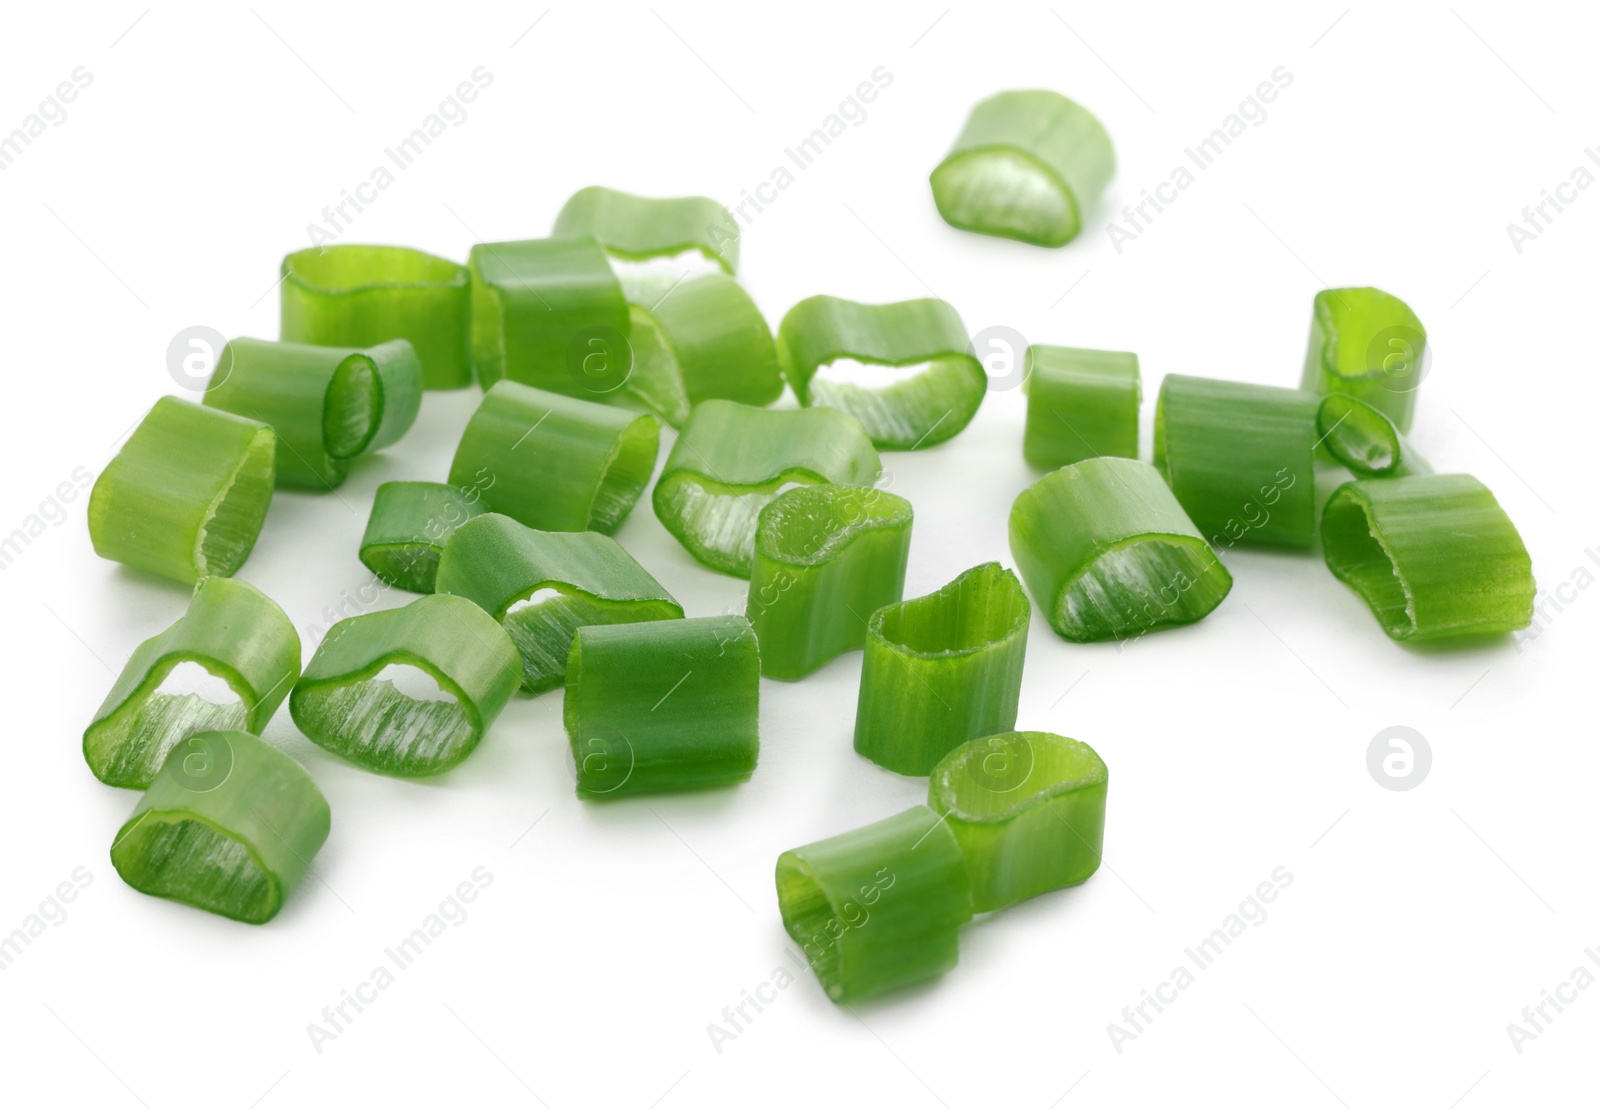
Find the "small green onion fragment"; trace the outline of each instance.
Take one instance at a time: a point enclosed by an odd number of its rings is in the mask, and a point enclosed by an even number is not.
[[[697,250],[731,276],[737,268],[739,249],[739,226],[723,205],[707,197],[649,198],[595,185],[578,190],[565,204],[555,220],[553,236],[591,235],[608,253],[624,259],[640,261]]]
[[[491,513],[463,525],[451,538],[440,564],[436,590],[473,600],[503,626],[522,657],[522,689],[537,695],[565,682],[570,647],[580,627],[684,617],[682,607],[612,537],[593,532],[545,532],[527,528],[511,518]]]
[[[1050,471],[1092,457],[1138,458],[1138,426],[1141,391],[1138,359],[1134,353],[1033,345],[1026,352],[1023,388],[1028,400],[1023,452],[1028,464]]]
[[[1323,398],[1318,411],[1319,443],[1333,459],[1359,477],[1385,477],[1432,473],[1431,469],[1383,412],[1356,398],[1343,393],[1333,393]]]
[[[159,399],[94,483],[88,506],[88,529],[96,554],[138,569],[191,584],[208,575],[230,576],[240,568],[256,543],[272,497],[278,443],[270,425],[169,396]]]
[[[1101,865],[1108,775],[1104,762],[1092,748],[1077,740],[1039,731],[1016,731],[967,742],[942,759],[930,777],[929,806],[946,821],[961,848],[971,881],[974,912],[986,912],[1088,879]]]
[[[290,711],[295,724],[314,743],[371,771],[394,776],[427,777],[450,771],[468,756],[521,683],[520,657],[510,639],[488,614],[468,599],[436,593],[400,608],[346,618],[329,629],[290,697]],[[432,679],[429,696],[407,694],[382,673],[395,666],[414,668]]]
[[[762,675],[772,679],[799,680],[846,650],[861,647],[866,640],[867,620],[876,609],[901,600],[913,521],[911,503],[885,491],[860,486],[816,485],[791,488],[760,510],[746,613],[760,642]]]
[[[756,766],[759,752],[759,655],[754,631],[742,617],[718,616],[580,627],[570,647],[563,715],[574,759],[578,795],[583,798],[605,798],[703,789],[748,781]]]
[[[774,874],[784,929],[805,952],[827,996],[836,1003],[850,1002],[938,976],[954,967],[958,959],[958,930],[974,915],[969,877],[960,845],[946,822],[928,806],[918,806],[873,824],[781,854]]]
[[[487,503],[471,491],[438,482],[392,481],[379,485],[359,551],[361,562],[388,585],[418,594],[433,593],[440,557],[454,531],[469,519],[490,512]]]
[[[1323,289],[1314,298],[1312,320],[1301,387],[1319,396],[1340,392],[1353,396],[1389,416],[1401,433],[1410,431],[1417,390],[1428,369],[1427,335],[1418,317],[1404,301],[1375,287]]]
[[[971,739],[1012,729],[1015,724],[1030,615],[1029,602],[1015,574],[993,562],[971,568],[931,595],[882,607],[869,618],[854,737],[856,751],[883,767],[901,774],[926,776],[952,748]]]
[[[1124,458],[1094,458],[1058,469],[1022,492],[1013,504],[1009,524],[1011,551],[1034,598],[1057,633],[1075,642],[1135,638],[1145,632],[1195,622],[1213,611],[1231,589],[1231,576],[1152,466]]]
[[[1535,587],[1530,557],[1518,532],[1489,489],[1469,475],[1454,474],[1359,480],[1342,485],[1328,502],[1322,520],[1324,555],[1330,571],[1360,594],[1390,637],[1398,641],[1469,637],[1508,633],[1527,627],[1532,622]]]
[[[249,732],[210,731],[191,736],[171,751],[111,848],[110,859],[121,878],[134,889],[250,924],[263,924],[277,914],[329,835],[330,807],[308,774],[298,763]]]

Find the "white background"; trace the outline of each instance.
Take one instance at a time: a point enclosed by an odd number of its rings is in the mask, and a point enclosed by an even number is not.
[[[131,650],[182,613],[185,589],[118,569],[91,553],[81,492],[0,576],[7,738],[0,784],[0,935],[19,925],[80,865],[94,880],[0,977],[0,1108],[9,1113],[300,1113],[542,1110],[683,1113],[836,1111],[1166,1113],[1195,1106],[1258,1114],[1569,1112],[1589,1098],[1600,994],[1588,989],[1518,1055],[1506,1027],[1600,948],[1592,688],[1597,593],[1574,590],[1600,573],[1593,487],[1595,255],[1600,189],[1590,189],[1517,254],[1505,229],[1600,144],[1592,80],[1593,12],[1546,6],[1155,5],[666,7],[263,4],[11,6],[0,32],[0,131],[10,131],[78,65],[94,75],[68,112],[0,175],[5,364],[0,536],[20,527],[77,467],[98,474],[125,433],[172,383],[164,353],[184,327],[276,337],[278,259],[478,65],[494,74],[479,100],[340,239],[408,244],[462,260],[473,241],[543,236],[568,194],[593,182],[653,195],[706,194],[734,205],[880,65],[893,84],[744,234],[742,278],[774,324],[793,302],[821,291],[877,302],[938,293],[973,329],[1008,324],[1035,342],[1137,350],[1149,412],[1166,371],[1296,384],[1315,289],[1373,283],[1411,302],[1435,350],[1412,437],[1438,468],[1477,474],[1524,533],[1550,620],[1536,639],[1442,652],[1396,645],[1315,554],[1235,550],[1233,594],[1205,622],[1119,647],[1066,645],[1035,617],[1018,724],[1088,740],[1112,770],[1105,866],[1090,882],[968,926],[958,968],[937,982],[845,1011],[803,975],[718,1053],[706,1028],[789,959],[771,882],[778,853],[919,803],[925,783],[880,771],[850,750],[860,653],[849,653],[801,684],[762,683],[762,761],[749,785],[706,795],[589,805],[575,799],[558,695],[515,699],[472,759],[444,779],[408,783],[358,771],[309,745],[281,709],[264,736],[306,764],[333,805],[334,830],[309,877],[271,925],[253,928],[138,894],[117,880],[106,851],[138,795],[97,784],[80,757],[80,735]],[[1077,243],[1049,251],[960,233],[939,221],[926,182],[975,100],[1003,88],[1065,91],[1105,120],[1120,156],[1117,177]],[[331,496],[279,493],[243,576],[282,603],[303,633],[367,577],[355,555],[374,487],[388,478],[443,478],[478,389],[430,395],[414,430]],[[992,392],[971,428],[938,449],[884,456],[917,517],[906,592],[918,596],[1005,549],[1009,502],[1036,476],[1021,461],[1022,394]],[[1269,111],[1120,255],[1104,229],[1280,65],[1294,76]],[[480,865],[494,884],[334,1042],[315,1053],[306,1029]],[[1136,1040],[1116,1050],[1106,1031],[1280,865],[1294,884]],[[643,500],[618,537],[695,615],[740,608],[743,584],[694,565]],[[1367,771],[1369,741],[1399,723],[1432,743],[1432,772],[1411,792],[1386,791]]]

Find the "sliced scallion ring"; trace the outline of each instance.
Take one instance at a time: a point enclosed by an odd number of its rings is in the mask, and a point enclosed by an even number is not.
[[[1410,430],[1417,390],[1427,370],[1427,337],[1421,321],[1403,300],[1374,287],[1326,289],[1314,296],[1311,328],[1301,387],[1320,396],[1336,392],[1348,393],[1389,416],[1402,434]]]
[[[1138,458],[1138,426],[1141,391],[1138,359],[1134,353],[1033,345],[1026,352],[1023,388],[1028,400],[1023,452],[1027,463],[1049,471],[1092,457]]]
[[[707,197],[649,198],[594,185],[576,192],[565,204],[555,220],[553,236],[591,235],[611,254],[630,260],[645,260],[697,250],[731,276],[737,269],[740,231],[732,216],[721,204]]]
[[[390,585],[418,594],[432,593],[441,554],[452,533],[469,519],[489,512],[488,504],[468,490],[438,482],[394,481],[378,486],[358,554],[363,564]]]
[[[1384,477],[1431,473],[1431,467],[1414,449],[1386,414],[1357,398],[1343,393],[1333,393],[1323,398],[1318,411],[1319,444],[1331,457],[1359,477]]]

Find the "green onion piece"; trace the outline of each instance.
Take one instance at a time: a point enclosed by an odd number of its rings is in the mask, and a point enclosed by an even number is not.
[[[927,806],[918,806],[870,825],[782,853],[777,861],[775,875],[779,906],[786,931],[806,953],[827,996],[836,1003],[850,1002],[940,975],[957,965],[959,928],[974,915],[968,872],[961,849],[946,822]]]
[[[815,485],[790,489],[765,506],[759,514],[746,614],[760,642],[762,675],[775,679],[797,681],[842,652],[865,644],[868,618],[878,608],[901,600],[913,521],[912,505],[900,496],[865,486]]]
[[[974,912],[986,912],[1088,879],[1101,865],[1108,773],[1102,758],[1084,742],[1045,732],[1017,731],[969,741],[942,759],[931,774],[929,804],[946,821],[961,848],[971,880]]]
[[[1134,353],[1033,345],[1026,352],[1023,388],[1028,400],[1023,452],[1028,464],[1050,471],[1091,457],[1138,458],[1138,428],[1141,388],[1138,360]]]
[[[88,765],[100,781],[120,788],[148,788],[174,744],[188,736],[204,730],[245,730],[259,734],[295,683],[300,671],[300,643],[292,623],[274,602],[245,582],[217,576],[201,579],[182,618],[163,631],[141,643],[133,653],[83,735],[83,752]],[[186,663],[196,664],[228,685],[237,700],[221,706],[193,694],[164,693],[159,690],[174,668]]]
[[[470,255],[473,362],[485,388],[505,379],[568,395],[588,395],[593,391],[582,367],[592,335],[614,342],[624,341],[630,324],[622,289],[600,245],[590,236],[475,244]]]
[[[1426,372],[1426,333],[1419,319],[1404,301],[1374,287],[1326,289],[1314,296],[1311,328],[1301,387],[1320,396],[1339,391],[1354,396],[1389,416],[1402,433],[1410,429],[1415,403],[1415,392]]]
[[[959,229],[1014,239],[1041,246],[1058,247],[1072,240],[1114,173],[1116,161],[1110,137],[1101,122],[1085,108],[1057,93],[1041,90],[1001,92],[975,105],[948,156],[932,173],[930,181],[938,210],[947,223]]]
[[[1345,484],[1336,491],[1323,512],[1322,529],[1325,558],[1330,570],[1361,595],[1391,638],[1398,640],[1450,638],[1512,632],[1531,624],[1535,589],[1531,559],[1514,525],[1488,489],[1471,476],[1456,474],[1361,480]]]
[[[463,433],[450,470],[449,484],[479,494],[492,510],[510,516],[528,526],[551,531],[615,531],[634,506],[653,474],[659,439],[659,422],[652,416],[589,401],[577,400],[507,381],[490,387]]]
[[[801,404],[834,407],[859,419],[879,449],[914,449],[943,442],[966,428],[987,392],[987,375],[972,351],[972,345],[959,314],[949,304],[937,299],[919,299],[875,306],[819,294],[795,305],[785,316],[778,331],[778,351],[783,370]],[[928,366],[911,378],[879,387],[867,387],[833,379],[825,370],[819,377],[821,367],[845,358],[872,365],[896,368],[923,365]]]
[[[455,767],[469,755],[521,682],[520,658],[509,637],[482,608],[463,598],[437,593],[396,609],[345,618],[329,629],[290,697],[290,711],[296,725],[314,743],[376,773],[413,777],[437,775]],[[380,674],[392,665],[409,665],[432,677],[440,697],[412,697]]]
[[[242,922],[262,925],[278,912],[327,838],[330,826],[330,808],[308,773],[297,762],[252,734],[234,730],[197,733],[172,750],[111,847],[110,858],[121,879],[140,892],[177,901]]]
[[[705,566],[743,579],[750,576],[759,512],[784,486],[828,483],[869,485],[878,478],[882,465],[864,428],[850,415],[828,408],[770,410],[712,399],[696,406],[674,445],[651,497],[659,521]]]
[[[433,482],[391,481],[378,486],[359,552],[362,563],[390,586],[420,594],[432,593],[442,551],[454,531],[468,520],[488,512],[490,507],[479,495],[453,485]]]
[[[1399,431],[1387,415],[1363,401],[1343,393],[1333,393],[1322,399],[1318,412],[1319,443],[1333,459],[1359,477],[1385,477],[1432,473],[1431,468]]]
[[[573,636],[580,627],[684,617],[682,606],[611,537],[596,532],[546,532],[528,528],[506,516],[491,513],[468,522],[453,534],[440,562],[436,589],[474,601],[502,625],[522,657],[522,690],[538,694],[563,684]]]
[[[453,389],[471,384],[469,274],[463,265],[418,250],[396,246],[332,245],[287,254],[281,265],[281,340],[326,346],[364,347],[399,338],[411,342],[420,362],[424,389]]]
[[[1224,547],[1239,541],[1309,547],[1314,539],[1316,510],[1313,477],[1319,398],[1296,390],[1181,375],[1165,376],[1158,397],[1155,421],[1155,464],[1164,474],[1171,490],[1200,531]]]
[[[409,430],[419,411],[422,391],[420,366],[410,342],[400,339],[361,349],[237,338],[226,345],[202,400],[206,405],[272,425],[278,439],[276,479],[279,486],[310,489],[335,488],[347,478],[350,460],[393,444]]]
[[[277,440],[270,426],[170,396],[159,399],[94,483],[88,507],[89,534],[97,555],[143,570],[191,584],[208,575],[230,576],[244,563],[258,538],[273,492]]]
[[[1035,600],[1057,633],[1069,640],[1081,642],[1138,636],[1147,631],[1195,622],[1208,614],[1229,594],[1231,576],[1152,466],[1129,459],[1104,457],[1086,460],[1050,473],[1019,495],[1012,507],[1009,528],[1012,553]]]
[[[758,761],[759,656],[755,634],[743,617],[719,616],[580,627],[571,643],[564,700],[564,724],[570,738],[579,797],[605,797],[698,789],[748,781]]]
[[[626,386],[629,392],[672,426],[681,428],[693,405],[707,399],[728,399],[755,406],[767,406],[779,397],[783,386],[774,341],[767,321],[740,284],[719,272],[676,283],[669,278],[629,280],[625,285],[630,301],[630,340],[633,362]]]
[[[707,197],[649,198],[595,185],[578,190],[565,204],[555,220],[553,236],[591,235],[611,254],[625,259],[644,260],[697,250],[731,276],[737,269],[740,231],[731,214],[719,203]]]
[[[1030,614],[1029,602],[1015,574],[993,562],[971,568],[933,594],[879,608],[869,619],[860,686],[854,744],[857,752],[892,771],[908,775],[928,775],[938,761],[957,745],[983,735],[1007,731],[1015,725]]]

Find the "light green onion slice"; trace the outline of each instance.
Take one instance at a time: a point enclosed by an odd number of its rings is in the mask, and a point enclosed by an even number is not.
[[[926,776],[949,750],[976,737],[1011,730],[1015,724],[1030,615],[1028,600],[1015,574],[993,562],[969,569],[933,594],[879,608],[869,619],[853,744],[857,752],[893,772]]]
[[[1031,592],[1056,632],[1071,641],[1126,639],[1154,630],[1195,622],[1213,611],[1231,589],[1232,578],[1153,467],[1135,460],[1106,457],[1086,460],[1050,473],[1021,494],[1013,504],[1009,524],[1011,551]]]
[[[1402,433],[1410,430],[1417,390],[1427,370],[1426,333],[1418,317],[1404,301],[1375,287],[1326,289],[1316,294],[1301,387],[1320,396],[1339,391],[1356,397],[1390,417]]]
[[[880,607],[901,600],[913,519],[911,503],[893,494],[862,486],[814,485],[790,489],[765,506],[759,515],[746,612],[760,642],[762,675],[775,679],[797,681],[841,653],[865,644],[868,617]]]
[[[407,777],[433,776],[454,768],[468,756],[521,683],[520,657],[509,637],[482,608],[463,598],[437,593],[397,609],[364,614],[342,620],[329,629],[290,697],[290,711],[296,725],[314,743],[374,772]],[[409,666],[432,678],[428,696],[411,695],[382,674],[393,666]]]
[[[594,185],[578,190],[565,204],[555,220],[553,236],[591,235],[612,255],[631,260],[645,260],[697,250],[731,276],[736,271],[739,252],[739,229],[731,214],[719,203],[707,197],[649,198]]]
[[[937,298],[871,305],[820,294],[797,303],[785,316],[778,331],[778,354],[785,374],[801,404],[833,407],[857,417],[880,449],[916,449],[947,441],[967,426],[987,393],[987,375],[972,350],[972,343],[957,311]],[[857,385],[837,378],[824,366],[843,359],[889,368],[927,366],[911,378],[876,386]]]
[[[749,578],[759,511],[785,486],[827,483],[872,484],[881,472],[880,460],[860,422],[832,408],[769,410],[721,400],[710,400],[696,406],[673,447],[651,497],[658,519],[704,566],[741,578]]]
[[[490,388],[462,434],[450,471],[449,484],[478,494],[492,509],[534,528],[552,531],[615,531],[634,506],[653,474],[659,439],[659,423],[653,416],[589,401],[579,400],[505,381]]]
[[[88,522],[91,541],[98,556],[190,584],[209,575],[229,576],[238,570],[254,547],[267,513],[274,486],[277,439],[269,425],[170,396],[159,399],[95,482],[89,499]]]
[[[1342,485],[1328,502],[1322,520],[1324,555],[1330,570],[1361,595],[1391,638],[1402,641],[1477,636],[1512,632],[1531,624],[1535,589],[1531,559],[1515,526],[1487,488],[1470,475],[1454,474],[1360,480]]]
[[[1050,90],[1001,92],[975,105],[949,154],[930,176],[934,198],[942,218],[953,227],[1056,248],[1072,240],[1114,173],[1116,162],[1110,137],[1101,122],[1085,108]]]
[[[451,538],[439,566],[437,590],[472,600],[501,624],[519,651],[522,664],[522,688],[532,694],[547,691],[564,683],[572,639],[579,627],[683,617],[682,606],[611,537],[596,532],[546,532],[530,529],[505,516],[491,513],[464,524]]]
[[[172,750],[112,846],[109,857],[121,878],[139,892],[180,902],[245,923],[263,924],[276,915],[327,838],[330,826],[329,806],[309,775],[298,763],[249,732],[210,731],[190,736]]]
[[[918,806],[870,825],[782,853],[774,874],[784,929],[806,953],[827,996],[836,1003],[851,1002],[940,975],[957,965],[959,928],[971,920],[973,912],[968,872],[961,849],[946,822],[927,806]]]
[[[599,798],[700,789],[748,781],[758,761],[759,658],[755,634],[742,616],[718,616],[580,627],[570,646],[563,720],[569,734],[579,797]]]
[[[1333,393],[1322,399],[1318,412],[1319,443],[1333,459],[1359,477],[1385,477],[1432,473],[1431,468],[1383,412],[1356,398],[1343,393]]]
[[[432,593],[441,554],[452,533],[470,518],[489,512],[489,505],[471,491],[438,482],[394,481],[381,484],[375,492],[372,510],[358,551],[362,563],[389,585],[418,594]]]
[[[1023,451],[1027,463],[1049,471],[1092,457],[1138,458],[1138,426],[1141,391],[1138,359],[1134,353],[1033,345],[1026,352],[1023,387],[1028,399]]]
[[[1101,865],[1108,774],[1105,763],[1091,747],[1077,740],[1039,731],[1016,731],[966,742],[941,760],[930,777],[929,806],[946,821],[961,848],[971,880],[974,912],[986,912],[1088,879]]]

